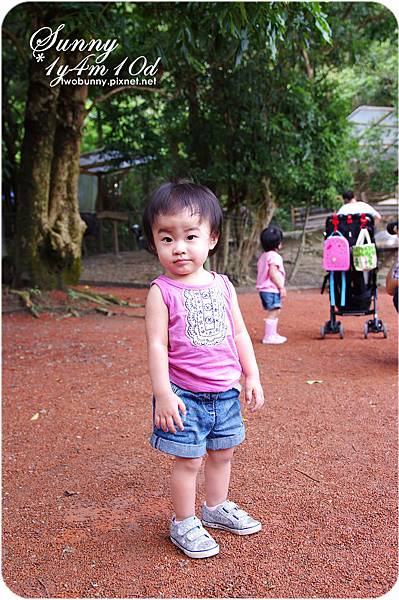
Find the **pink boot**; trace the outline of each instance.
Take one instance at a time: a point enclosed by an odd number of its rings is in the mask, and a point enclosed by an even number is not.
[[[265,332],[262,341],[263,344],[281,344],[287,341],[287,338],[278,334],[277,331],[278,318],[274,319],[265,319]]]

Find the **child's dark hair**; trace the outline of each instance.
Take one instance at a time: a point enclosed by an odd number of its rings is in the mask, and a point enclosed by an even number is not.
[[[283,235],[282,231],[277,227],[271,226],[261,231],[260,239],[262,247],[265,252],[276,250],[281,243],[283,239]]]
[[[176,182],[166,182],[153,192],[145,208],[143,216],[143,227],[145,235],[151,250],[155,250],[152,229],[158,215],[162,215],[175,214],[183,210],[188,209],[192,215],[198,214],[200,218],[200,222],[206,221],[209,223],[211,235],[218,235],[220,239],[222,226],[223,214],[220,206],[218,200],[211,190],[204,186],[187,180],[180,180]],[[217,244],[214,249],[210,250],[209,254],[213,254],[216,250]]]

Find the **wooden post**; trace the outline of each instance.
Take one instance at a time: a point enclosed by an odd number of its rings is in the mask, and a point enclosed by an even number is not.
[[[97,208],[96,206],[97,213],[103,211],[104,207],[104,182],[102,176],[98,174],[98,189]],[[99,252],[102,253],[104,252],[103,229],[103,222],[100,218],[98,221],[98,240]]]
[[[113,229],[114,247],[114,251],[117,256],[119,253],[118,233],[118,224],[116,220],[114,220],[112,221],[113,225]]]
[[[292,282],[299,268],[303,253],[304,253],[306,242],[306,231],[309,217],[310,213],[310,209],[311,205],[309,200],[306,204],[305,214],[302,231],[301,238],[298,247],[297,253],[293,267],[291,272],[288,278],[288,283]]]
[[[292,230],[295,230],[295,210],[294,206],[291,206],[291,216]]]

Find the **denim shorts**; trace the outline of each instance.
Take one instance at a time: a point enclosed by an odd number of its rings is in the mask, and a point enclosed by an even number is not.
[[[280,293],[261,291],[260,296],[262,303],[263,308],[267,310],[273,310],[281,308],[281,298]]]
[[[186,416],[181,415],[184,431],[179,430],[176,426],[176,433],[165,432],[161,429],[154,427],[150,442],[153,447],[168,454],[188,458],[196,458],[204,456],[207,450],[217,450],[231,448],[241,443],[245,438],[245,428],[242,418],[239,397],[240,389],[234,388],[227,391],[215,393],[199,392],[192,392],[181,388],[172,383],[172,391],[182,399],[186,407]],[[155,397],[153,403],[153,416],[155,411]]]

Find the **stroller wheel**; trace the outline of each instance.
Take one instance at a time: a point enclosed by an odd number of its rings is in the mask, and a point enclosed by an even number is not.
[[[325,327],[323,324],[320,329],[320,335],[321,339],[324,339],[325,337]]]
[[[339,327],[339,335],[340,339],[343,339],[344,335],[344,328],[342,324],[340,324]]]
[[[369,330],[368,322],[366,322],[364,326],[364,338],[366,339],[368,338],[368,334]]]

